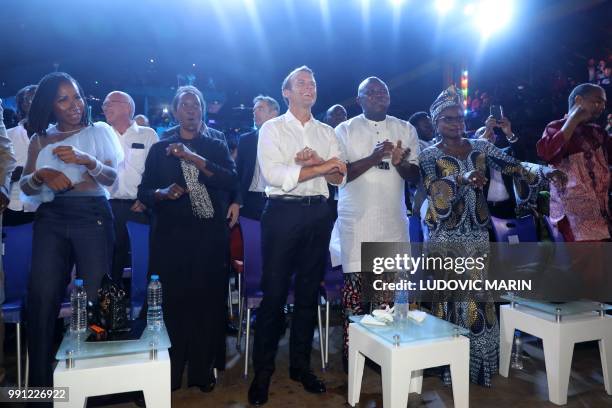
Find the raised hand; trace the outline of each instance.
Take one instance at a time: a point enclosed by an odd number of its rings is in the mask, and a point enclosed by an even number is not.
[[[343,175],[347,173],[346,163],[339,159],[334,157],[320,164],[320,168],[321,174],[328,175],[339,173]]]
[[[159,194],[160,199],[165,200],[176,200],[189,191],[186,189],[175,183],[174,183],[164,189],[160,189],[156,192]]]
[[[378,163],[387,157],[390,157],[394,148],[393,143],[388,140],[384,140],[383,142],[378,142],[375,147],[371,155],[372,159],[377,163]]]
[[[55,192],[64,191],[73,188],[72,183],[68,177],[63,173],[54,169],[43,167],[35,172],[34,175]]]
[[[92,163],[95,163],[95,159],[92,156],[77,149],[72,146],[59,146],[54,148],[52,152],[54,154],[61,160],[66,163],[71,164],[76,164],[88,166],[92,165]]]
[[[186,147],[183,143],[172,143],[167,146],[166,150],[166,154],[169,156],[171,155],[180,159],[183,159],[187,157],[192,154],[192,151]]]
[[[548,167],[543,167],[543,171],[544,177],[548,180],[560,190],[564,189],[567,183],[568,179],[567,174],[559,170]]]
[[[324,161],[318,154],[316,151],[308,147],[306,147],[297,153],[294,159],[295,163],[303,167],[317,165],[323,163]]]
[[[391,160],[393,165],[396,166],[400,165],[405,158],[410,154],[410,150],[409,148],[403,149],[401,140],[398,140],[396,145],[393,149],[391,155]]]
[[[488,180],[481,171],[477,170],[473,170],[466,173],[462,176],[462,184],[471,186],[477,188],[483,188]]]

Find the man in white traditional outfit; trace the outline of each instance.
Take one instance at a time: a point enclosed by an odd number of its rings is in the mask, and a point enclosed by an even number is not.
[[[418,154],[419,146],[417,132],[411,124],[387,114],[390,103],[389,90],[383,81],[375,77],[369,77],[359,85],[357,101],[364,113],[342,123],[335,129],[342,154],[341,159],[347,162],[347,184],[339,189],[338,216],[333,235],[339,236],[340,256],[344,273],[343,306],[345,320],[344,329],[344,362],[348,355],[348,318],[352,315],[364,314],[367,300],[363,295],[366,281],[361,265],[361,242],[408,242],[408,222],[404,194],[405,180],[415,183],[419,180]]]

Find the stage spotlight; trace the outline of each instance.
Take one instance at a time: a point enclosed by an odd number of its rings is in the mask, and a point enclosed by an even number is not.
[[[436,9],[442,14],[445,14],[451,10],[454,6],[455,1],[453,0],[436,0],[435,5]]]
[[[513,11],[513,2],[510,0],[484,0],[480,2],[475,14],[474,22],[484,37],[488,37],[495,32],[501,30],[508,24],[511,19]]]
[[[405,1],[406,0],[390,0],[393,6],[398,7],[402,5]]]
[[[473,2],[466,4],[464,8],[464,14],[467,16],[473,16],[476,10],[476,6]]]

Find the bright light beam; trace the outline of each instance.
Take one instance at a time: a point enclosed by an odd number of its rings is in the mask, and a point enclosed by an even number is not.
[[[513,2],[510,0],[482,0],[478,6],[474,18],[474,22],[476,26],[480,31],[483,37],[487,38],[495,32],[504,28],[511,20],[513,12]]]
[[[455,1],[453,0],[436,0],[435,5],[435,6],[439,13],[444,14],[448,13],[454,6]]]

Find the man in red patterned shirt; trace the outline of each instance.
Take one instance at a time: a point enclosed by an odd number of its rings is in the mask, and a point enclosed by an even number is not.
[[[566,173],[568,177],[567,186],[560,188],[551,184],[550,215],[552,222],[558,226],[566,241],[593,241],[610,240],[612,229],[608,198],[611,177],[609,167],[612,156],[612,140],[601,127],[593,122],[604,112],[606,104],[606,94],[602,88],[593,84],[585,83],[574,88],[569,97],[569,112],[563,119],[551,122],[545,129],[542,137],[537,144],[538,155],[553,167]]]

